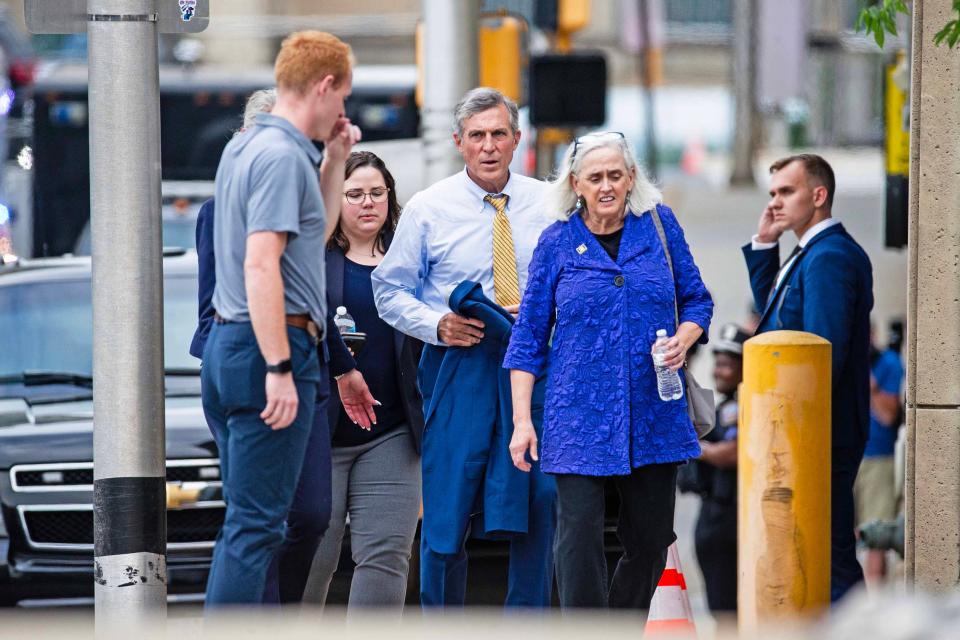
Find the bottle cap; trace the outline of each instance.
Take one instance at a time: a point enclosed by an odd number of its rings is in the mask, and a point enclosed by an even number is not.
[[[347,310],[345,306],[338,306],[336,309],[336,314],[339,315],[345,315],[347,314]]]
[[[665,329],[661,329],[656,331],[656,336],[659,337],[664,337],[668,334],[667,333]],[[338,313],[340,313],[339,309],[338,308]]]

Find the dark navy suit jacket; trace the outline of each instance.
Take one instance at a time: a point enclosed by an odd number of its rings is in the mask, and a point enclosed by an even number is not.
[[[407,424],[413,438],[415,449],[420,452],[424,422],[421,397],[417,384],[417,370],[423,347],[421,342],[394,329],[394,344],[397,364],[398,384]],[[344,297],[344,254],[338,247],[326,250],[326,280],[328,309],[333,310],[342,305]],[[344,358],[340,354],[335,357],[331,348],[331,397],[340,398],[333,377],[355,368],[356,364],[347,369],[337,370],[335,366],[338,362],[343,362],[340,367],[346,366]],[[332,435],[339,422],[340,415],[343,410],[341,402],[331,402],[327,405]],[[332,323],[332,315],[328,314],[328,318]],[[348,351],[345,356],[350,357]],[[342,344],[342,340],[336,340]]]
[[[430,541],[431,548],[440,553],[458,554],[463,542],[459,533],[467,529],[468,521],[473,520],[472,536],[477,537],[498,537],[527,532],[530,508],[531,474],[520,471],[513,465],[508,448],[513,430],[510,372],[501,365],[509,341],[514,320],[508,312],[484,295],[480,284],[465,280],[448,296],[451,311],[484,321],[484,334],[480,343],[472,348],[425,346],[420,373],[425,418],[432,445],[423,451],[423,509],[435,515],[424,523],[423,536]],[[483,479],[483,489],[476,495],[477,477],[473,470],[475,461],[456,461],[448,452],[462,446],[463,433],[482,432],[490,428],[491,421],[493,425]],[[545,377],[541,376],[535,386],[532,401],[532,416],[537,433],[541,433]],[[440,425],[458,425],[456,430]]]
[[[873,305],[871,262],[865,252],[839,223],[820,232],[799,252],[776,290],[771,294],[780,265],[779,248],[754,251],[749,243],[743,247],[756,307],[762,314],[757,333],[781,329],[805,331],[829,340],[832,345],[832,437],[834,448],[863,448],[869,431],[870,315]]]
[[[215,264],[213,242],[213,223],[214,199],[212,198],[203,203],[198,214],[196,230],[196,247],[198,255],[198,326],[196,330],[189,349],[190,354],[197,358],[202,359],[203,348],[213,322],[215,310],[212,306],[212,300],[215,284]]]
[[[196,243],[198,258],[198,325],[190,346],[190,354],[202,360],[203,349],[213,323],[215,310],[211,304],[216,281],[215,270],[215,257],[213,241],[214,199],[210,198],[202,205],[198,215],[196,231]],[[331,377],[352,370],[356,365],[333,322],[333,313],[328,308],[324,346],[324,350],[328,352]],[[339,407],[339,403],[328,403]]]

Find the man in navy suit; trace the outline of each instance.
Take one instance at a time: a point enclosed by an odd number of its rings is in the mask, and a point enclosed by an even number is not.
[[[783,329],[809,332],[829,340],[832,345],[832,418],[831,601],[837,600],[864,577],[855,553],[853,484],[862,458],[869,427],[870,373],[869,315],[873,305],[872,268],[868,256],[831,212],[836,180],[831,167],[822,157],[810,153],[780,159],[771,166],[770,200],[760,218],[757,235],[743,249],[756,306],[762,316],[756,333]],[[781,266],[778,240],[789,229],[800,242]]]

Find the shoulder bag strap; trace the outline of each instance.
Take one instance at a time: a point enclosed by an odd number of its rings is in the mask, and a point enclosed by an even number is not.
[[[671,275],[671,279],[674,283],[674,299],[675,321],[675,329],[679,327],[679,317],[676,293],[676,286],[671,255],[668,244],[659,214],[656,205],[649,211],[661,242],[662,246]]]

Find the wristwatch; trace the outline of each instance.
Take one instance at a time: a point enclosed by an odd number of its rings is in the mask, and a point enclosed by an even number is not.
[[[267,373],[271,373],[284,374],[292,371],[292,363],[290,359],[286,359],[280,361],[275,364],[267,364],[266,369]]]

